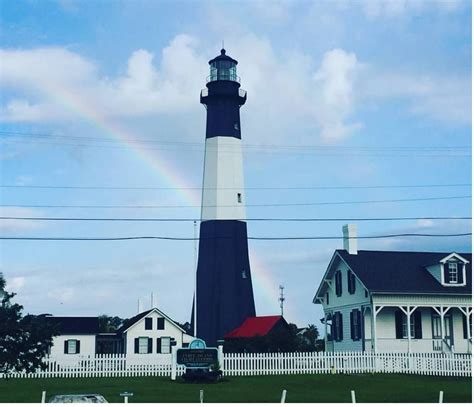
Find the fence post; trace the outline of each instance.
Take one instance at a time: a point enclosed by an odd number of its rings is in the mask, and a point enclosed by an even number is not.
[[[443,403],[443,399],[444,393],[445,392],[441,391],[439,393],[439,403]]]
[[[42,403],[46,403],[46,391],[42,391],[41,402]]]
[[[204,391],[202,388],[200,391],[200,403],[204,403]]]
[[[355,391],[353,390],[351,390],[351,399],[352,403],[356,403],[356,398]]]
[[[221,369],[224,375],[224,358],[223,349],[223,345],[219,345],[218,348],[218,363],[220,367],[220,371]]]
[[[177,349],[174,347],[173,346],[172,353],[172,357],[171,376],[171,380],[176,380],[177,362],[177,353],[176,355]]]
[[[281,399],[280,403],[285,403],[286,399],[287,391],[285,388],[282,392]]]

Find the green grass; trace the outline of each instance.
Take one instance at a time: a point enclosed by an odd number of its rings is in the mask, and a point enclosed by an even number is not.
[[[122,402],[119,392],[128,391],[135,393],[129,402],[199,402],[199,389],[205,389],[205,402],[279,402],[282,389],[287,389],[287,402],[350,402],[350,390],[356,390],[357,402],[438,402],[439,389],[444,391],[444,402],[462,402],[466,403],[471,401],[471,378],[421,376],[394,374],[325,375],[312,375],[230,377],[217,384],[186,384],[179,381],[173,382],[167,377],[82,378],[72,379],[0,379],[0,402],[40,402],[42,389],[47,391],[47,399],[55,394],[82,393],[100,393],[110,402]]]

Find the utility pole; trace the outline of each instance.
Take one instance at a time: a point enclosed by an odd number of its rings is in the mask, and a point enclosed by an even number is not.
[[[284,303],[285,299],[284,294],[284,286],[280,285],[279,287],[280,293],[279,301],[280,303],[281,315],[283,318],[284,312]]]

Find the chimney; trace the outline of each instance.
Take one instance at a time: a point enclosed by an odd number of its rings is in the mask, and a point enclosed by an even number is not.
[[[343,246],[346,251],[350,254],[356,255],[358,251],[357,248],[357,228],[356,224],[346,224],[348,225],[344,225],[342,229],[343,233]]]

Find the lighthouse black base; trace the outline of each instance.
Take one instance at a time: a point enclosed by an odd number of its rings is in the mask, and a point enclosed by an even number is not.
[[[246,318],[255,316],[255,309],[248,253],[247,234],[247,226],[245,222],[234,220],[212,220],[202,222],[200,228],[199,258],[197,272],[197,336],[206,341],[207,345],[215,346],[218,340],[223,338],[225,334],[238,327]],[[191,322],[194,324],[194,317]]]

